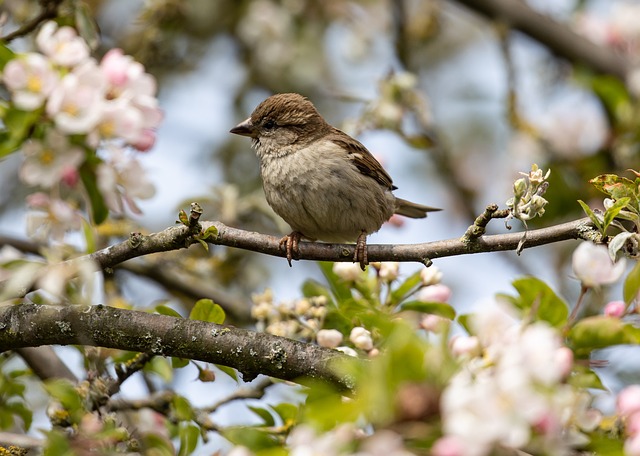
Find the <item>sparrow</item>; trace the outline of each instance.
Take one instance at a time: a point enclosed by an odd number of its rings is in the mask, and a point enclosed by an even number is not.
[[[248,118],[229,131],[234,134],[250,137],[260,163],[260,170],[266,200],[275,212],[290,225],[293,231],[280,240],[280,247],[285,249],[290,267],[293,256],[299,255],[299,242],[302,238],[312,241],[318,240],[331,243],[356,243],[353,261],[358,262],[364,271],[367,261],[366,236],[377,231],[392,215],[397,214],[412,218],[425,218],[428,212],[441,210],[398,198],[391,192],[396,189],[390,176],[362,143],[327,123],[308,99],[296,93],[284,93],[271,96],[259,104]]]

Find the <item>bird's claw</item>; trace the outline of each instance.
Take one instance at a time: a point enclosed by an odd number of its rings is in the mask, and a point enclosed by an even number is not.
[[[362,270],[364,271],[367,264],[369,264],[368,259],[368,255],[366,241],[366,234],[363,230],[357,239],[353,260],[355,262],[359,262]]]
[[[286,252],[286,256],[289,266],[292,267],[292,260],[295,254],[296,260],[299,255],[299,242],[302,236],[299,232],[294,231],[291,233],[281,238],[279,242],[279,247],[282,248],[284,247]]]

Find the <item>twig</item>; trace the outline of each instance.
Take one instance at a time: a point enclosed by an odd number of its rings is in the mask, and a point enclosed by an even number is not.
[[[109,386],[109,396],[116,394],[120,389],[121,385],[134,374],[144,368],[144,366],[154,357],[147,353],[140,353],[130,362],[126,364],[120,364],[115,367],[117,378],[112,381]]]
[[[221,406],[236,400],[247,399],[259,399],[263,397],[266,389],[274,383],[270,378],[266,377],[249,387],[242,387],[235,390],[229,395],[226,397],[209,406],[201,408],[200,410],[205,413],[211,413],[215,411]]]
[[[474,224],[468,228],[462,238],[464,242],[469,242],[485,234],[486,230],[486,227],[491,219],[498,218],[505,218],[509,216],[510,212],[507,210],[498,211],[498,204],[491,204],[485,208],[485,211],[475,219]]]
[[[24,24],[16,30],[0,38],[3,42],[7,43],[19,37],[27,35],[33,31],[42,23],[47,20],[57,17],[58,13],[58,9],[63,0],[47,0],[40,2],[43,7],[39,14]]]
[[[521,232],[504,234],[481,236],[471,241],[460,239],[453,239],[416,244],[368,245],[368,255],[371,262],[391,261],[423,263],[426,258],[432,259],[485,252],[516,250],[522,238]],[[87,255],[102,268],[111,268],[129,259],[154,253],[185,248],[197,241],[188,231],[186,226],[169,227],[158,233],[136,236],[136,242],[125,241]],[[280,248],[279,237],[241,230],[229,227],[219,222],[201,222],[203,229],[215,226],[219,235],[206,239],[209,243],[243,249],[285,258],[287,253]],[[528,231],[526,244],[523,248],[528,248],[573,239],[600,240],[600,235],[587,217],[577,220],[545,228]],[[300,259],[320,261],[348,262],[352,260],[354,253],[354,245],[313,242],[300,242]]]
[[[598,73],[611,74],[625,81],[631,65],[622,57],[611,50],[597,45],[574,32],[569,28],[534,10],[523,1],[505,0],[455,0],[467,7],[492,19],[499,20],[520,31],[547,47],[551,52],[572,62],[586,65]]]

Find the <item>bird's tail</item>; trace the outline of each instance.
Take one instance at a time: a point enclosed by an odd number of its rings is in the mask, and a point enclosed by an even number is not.
[[[400,198],[396,198],[396,204],[395,213],[401,215],[412,218],[424,218],[427,216],[427,212],[439,211],[442,209],[422,205],[405,200]]]

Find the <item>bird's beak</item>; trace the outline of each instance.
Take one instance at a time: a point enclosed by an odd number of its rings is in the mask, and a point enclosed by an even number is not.
[[[251,137],[256,137],[256,131],[250,117],[244,121],[239,124],[230,130],[230,133]]]

